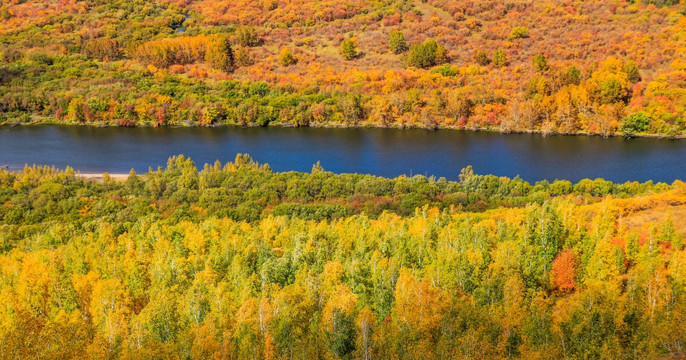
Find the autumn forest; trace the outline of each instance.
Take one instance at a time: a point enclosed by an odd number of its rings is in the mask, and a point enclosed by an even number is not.
[[[686,1],[680,0],[49,0],[0,0],[0,359],[320,359],[325,360],[516,359],[685,359],[686,351],[686,186],[684,182],[682,140],[633,138],[686,138]],[[449,178],[413,173],[390,178],[366,174],[330,172],[317,161],[309,171],[280,171],[294,159],[309,166],[301,151],[343,161],[348,150],[314,131],[348,131],[346,139],[361,138],[360,132],[415,133],[416,142],[393,136],[344,143],[356,149],[350,159],[378,167],[388,162],[409,163],[410,154],[453,170]],[[518,171],[524,178],[479,174],[459,150],[467,148],[500,171],[570,167],[587,177],[586,169],[598,170],[608,179],[648,179],[672,181],[540,180]],[[71,167],[16,165],[19,158],[50,165],[42,156],[102,168],[137,156],[135,167],[161,153],[160,167],[126,174],[83,174]],[[416,128],[474,136],[476,131],[536,134],[481,134],[519,142],[449,138],[436,152],[436,132],[422,130],[262,128],[267,126]],[[276,145],[273,137],[210,135],[219,125],[233,131],[291,131],[310,135]],[[187,145],[213,162],[205,165],[178,154]],[[274,168],[247,156],[246,143],[260,149]],[[40,136],[16,129],[59,128]],[[550,146],[546,139],[582,139]]]
[[[559,0],[419,1],[395,0],[369,1],[260,0],[238,1],[216,0],[103,1],[51,0],[41,1],[0,0],[0,124],[52,123],[125,126],[212,126],[228,124],[248,126],[358,126],[478,129],[495,131],[638,136],[643,135],[680,136],[686,132],[686,5],[680,0],[582,1]]]
[[[100,181],[87,180],[70,168],[28,167],[14,174],[0,169],[0,340],[0,359],[481,359],[651,359],[683,354],[686,348],[686,251],[684,247],[686,199],[685,183],[612,183],[601,179],[528,183],[522,180],[475,174],[470,167],[463,169],[457,182],[420,175],[390,179],[368,175],[332,174],[315,163],[310,173],[277,172],[241,154],[231,163],[206,164],[199,172],[194,162],[182,156],[170,158],[166,167],[116,180],[105,174]]]

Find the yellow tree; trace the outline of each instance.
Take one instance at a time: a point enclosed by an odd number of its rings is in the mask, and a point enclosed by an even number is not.
[[[324,271],[322,275],[323,294],[326,300],[322,313],[323,330],[328,341],[329,349],[335,358],[345,358],[355,350],[355,331],[354,316],[353,312],[357,303],[357,295],[353,294],[347,285],[342,283],[343,271],[342,265],[337,261],[331,261],[324,265]]]
[[[89,308],[94,326],[105,339],[109,347],[113,346],[117,340],[125,338],[128,332],[127,325],[127,320],[130,313],[131,300],[130,296],[119,279],[99,279],[93,285]]]
[[[395,300],[392,310],[392,317],[397,333],[394,340],[395,344],[395,349],[398,354],[404,354],[404,357],[417,359],[433,357],[435,346],[439,336],[441,313],[447,305],[447,299],[444,299],[439,289],[433,287],[426,279],[419,281],[406,269],[401,268],[394,294]]]
[[[372,352],[373,344],[372,337],[377,320],[373,312],[367,306],[358,313],[356,324],[357,323],[358,336],[357,341],[357,357],[366,360],[370,360],[372,357]]]

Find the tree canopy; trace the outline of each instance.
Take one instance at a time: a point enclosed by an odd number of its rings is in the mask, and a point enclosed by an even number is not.
[[[678,356],[686,337],[682,324],[686,311],[684,229],[682,218],[686,201],[684,184],[614,184],[601,179],[529,184],[521,180],[475,174],[471,168],[463,169],[458,182],[419,176],[390,179],[355,174],[331,174],[315,163],[310,173],[278,173],[240,153],[232,163],[205,164],[200,171],[184,155],[170,158],[165,168],[138,175],[134,170],[121,182],[105,174],[101,180],[86,180],[70,168],[28,167],[14,174],[0,169],[0,355],[4,358],[307,358],[422,359],[447,358],[654,358]]]

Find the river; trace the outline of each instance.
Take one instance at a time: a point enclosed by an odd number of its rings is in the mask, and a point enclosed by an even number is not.
[[[544,136],[532,134],[505,134],[443,130],[439,131],[386,129],[268,128],[223,127],[219,128],[105,128],[76,126],[0,126],[0,166],[8,165],[11,170],[21,169],[25,164],[53,165],[59,168],[70,166],[84,173],[104,172],[125,173],[133,168],[140,173],[165,165],[168,157],[177,154],[189,156],[201,168],[204,163],[232,161],[237,153],[247,153],[261,163],[268,163],[276,171],[310,171],[313,164],[320,161],[324,169],[338,173],[365,173],[389,177],[420,174],[456,180],[461,169],[471,164],[476,173],[512,177],[519,175],[527,181],[566,179],[576,182],[581,179],[601,177],[615,182],[652,180],[670,183],[676,179],[686,179],[686,140],[605,138],[582,136]]]

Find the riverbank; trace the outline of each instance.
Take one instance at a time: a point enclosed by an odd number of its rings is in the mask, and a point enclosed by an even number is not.
[[[103,181],[106,174],[110,180],[117,181],[124,181],[128,179],[129,174],[119,173],[78,173],[76,176],[83,179],[99,181]]]
[[[648,133],[644,134],[634,134],[627,136],[618,132],[606,134],[583,132],[555,132],[540,130],[516,130],[497,128],[462,127],[456,126],[443,126],[439,125],[434,128],[430,128],[418,126],[404,126],[397,124],[393,124],[386,126],[377,123],[363,122],[353,125],[342,124],[323,122],[313,122],[305,126],[298,126],[288,123],[282,123],[274,122],[265,126],[255,125],[243,125],[236,123],[232,123],[214,124],[206,126],[185,125],[179,124],[156,126],[146,124],[133,126],[124,126],[105,123],[74,123],[60,122],[45,120],[47,121],[17,122],[0,122],[0,129],[4,126],[14,127],[19,126],[66,126],[108,128],[214,128],[230,127],[251,128],[269,127],[274,128],[315,128],[338,129],[363,128],[382,129],[398,129],[402,130],[411,129],[421,129],[429,131],[448,130],[452,131],[475,132],[481,132],[503,134],[533,134],[545,136],[553,136],[557,135],[568,136],[582,136],[607,138],[614,137],[664,139],[675,140],[686,139],[686,134],[669,135]]]

